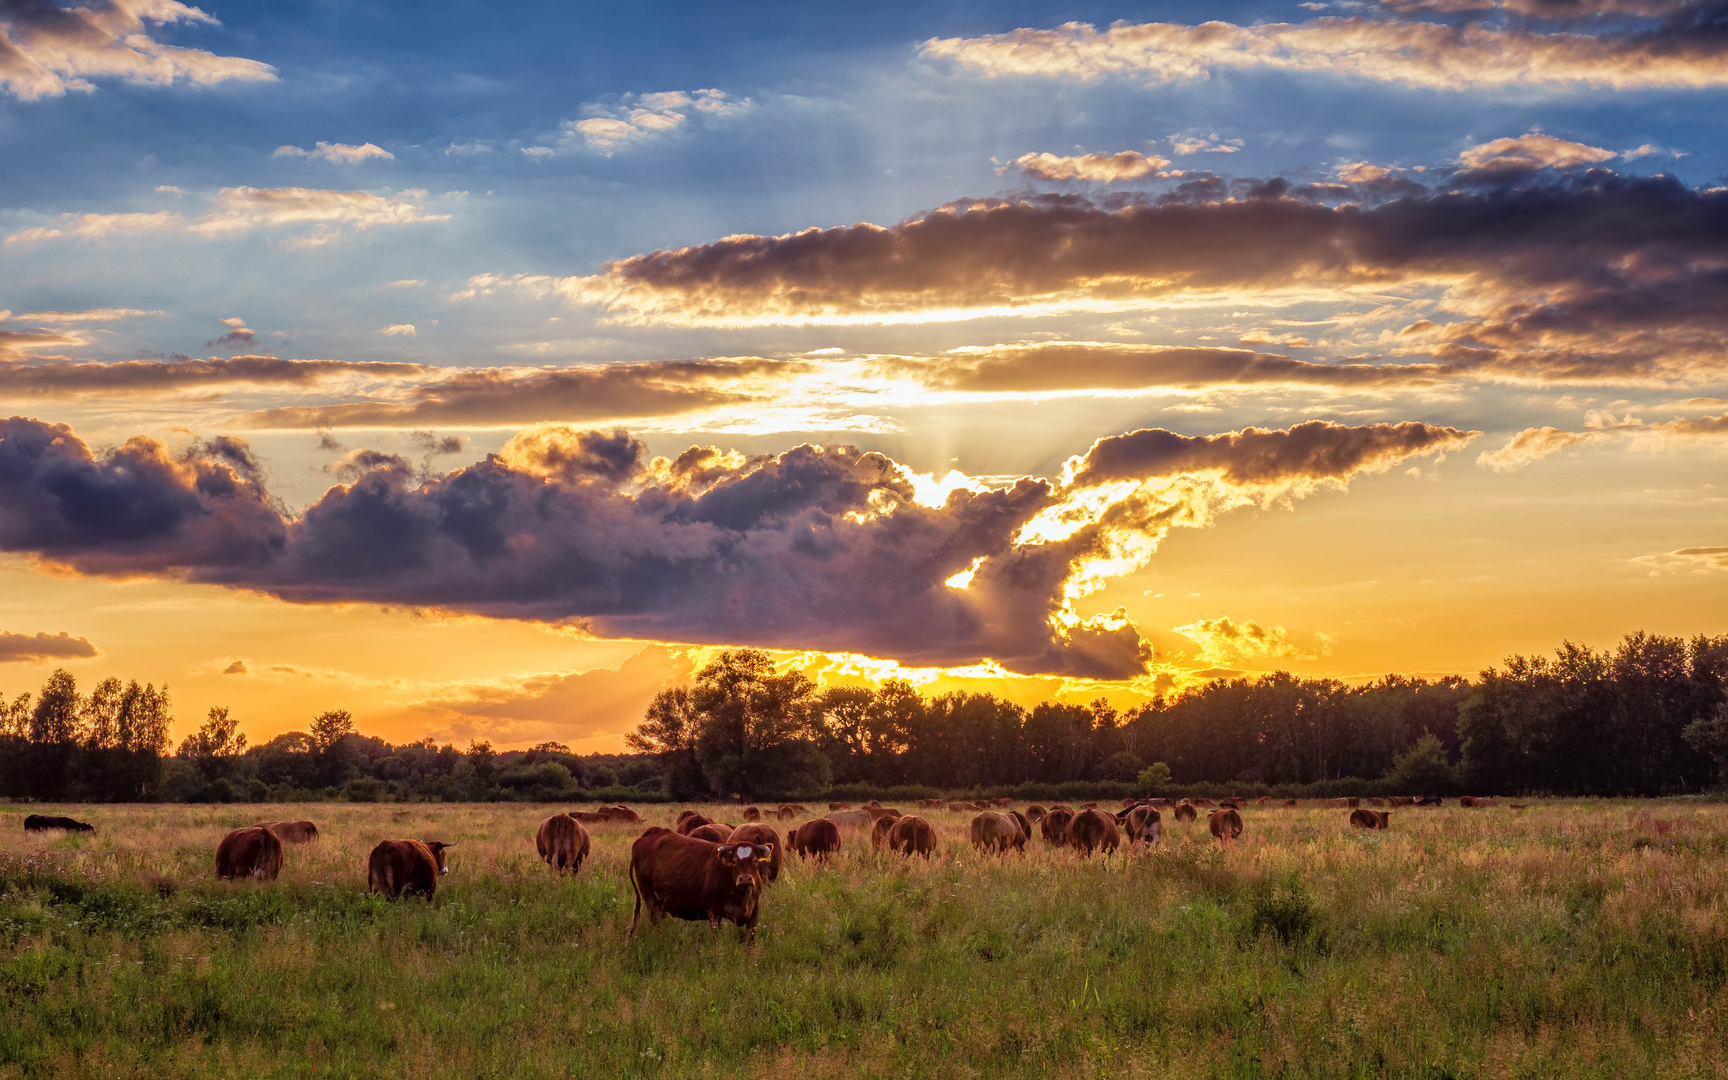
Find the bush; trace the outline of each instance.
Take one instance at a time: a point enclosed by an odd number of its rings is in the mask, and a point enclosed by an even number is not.
[[[1125,749],[1112,754],[1099,764],[1096,770],[1096,778],[1104,781],[1125,782],[1134,782],[1145,767],[1145,763],[1138,757]]]
[[[1447,793],[1455,789],[1458,783],[1457,770],[1448,762],[1443,744],[1434,734],[1428,733],[1395,759],[1392,768],[1386,775],[1386,782],[1400,793],[1411,794],[1436,794]]]
[[[347,801],[361,803],[374,803],[380,801],[387,787],[382,781],[371,778],[359,778],[348,781],[343,787],[342,794]]]
[[[1248,927],[1249,935],[1254,938],[1270,931],[1283,945],[1298,945],[1308,940],[1318,927],[1319,916],[1311,899],[1298,878],[1293,876],[1276,888],[1268,879],[1260,881],[1251,894]]]
[[[1163,762],[1157,762],[1140,771],[1135,781],[1143,794],[1150,795],[1171,787],[1172,782],[1172,773],[1168,765]]]

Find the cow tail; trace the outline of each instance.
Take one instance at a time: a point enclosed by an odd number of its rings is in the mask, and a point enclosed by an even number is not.
[[[627,939],[632,938],[638,923],[642,907],[642,893],[637,874],[637,870],[633,857],[627,870],[632,885],[635,901],[631,927]]]

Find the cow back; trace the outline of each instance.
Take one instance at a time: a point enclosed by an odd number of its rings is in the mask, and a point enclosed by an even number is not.
[[[1087,808],[1076,815],[1069,827],[1070,845],[1088,855],[1099,848],[1107,853],[1112,852],[1119,846],[1120,832],[1113,817],[1094,808]]]
[[[676,831],[683,835],[689,836],[694,830],[713,823],[712,819],[693,811],[686,811],[680,815]]]
[[[1209,817],[1209,829],[1212,835],[1221,841],[1232,841],[1241,834],[1243,827],[1242,820],[1237,810],[1230,808],[1223,808],[1214,811]]]
[[[536,846],[540,857],[556,870],[576,872],[589,854],[591,846],[590,836],[582,824],[571,814],[557,814],[545,820],[537,831]]]
[[[440,868],[438,859],[427,844],[418,839],[382,840],[371,852],[368,859],[368,891],[380,893],[392,900],[415,893],[425,894],[429,899],[435,897]]]
[[[279,874],[283,860],[282,844],[276,835],[262,826],[252,826],[230,831],[219,843],[216,855],[218,879],[236,879],[250,877],[263,881],[273,881]]]
[[[839,830],[835,823],[825,817],[807,821],[789,833],[788,844],[802,856],[824,859],[841,849],[841,840]]]
[[[906,815],[893,820],[888,832],[887,842],[891,849],[906,855],[918,854],[930,857],[934,852],[936,844],[934,828],[926,821],[914,815]]]

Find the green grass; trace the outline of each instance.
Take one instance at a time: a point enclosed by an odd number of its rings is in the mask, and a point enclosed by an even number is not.
[[[626,940],[633,902],[623,868],[636,827],[594,827],[595,855],[576,878],[557,879],[533,854],[533,829],[552,808],[497,805],[391,807],[342,804],[285,808],[81,807],[67,811],[99,826],[94,837],[25,836],[19,807],[0,807],[0,1077],[163,1076],[780,1076],[1685,1077],[1727,1073],[1728,808],[1699,804],[1606,802],[1479,810],[1398,811],[1389,834],[1352,833],[1341,810],[1248,810],[1244,839],[1224,851],[1198,826],[1170,826],[1158,855],[1088,861],[1035,844],[1026,857],[980,858],[964,843],[966,814],[934,812],[943,852],[934,862],[876,855],[849,833],[844,855],[828,870],[791,863],[766,896],[757,946],[746,948],[736,929],[667,921]],[[283,877],[267,887],[213,880],[213,846],[226,827],[285,816],[314,818],[326,838],[289,851]],[[387,903],[364,895],[364,853],[389,835],[459,841],[436,902]]]

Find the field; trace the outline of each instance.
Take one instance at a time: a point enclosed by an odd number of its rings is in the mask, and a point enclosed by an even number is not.
[[[382,1076],[777,1077],[886,1076],[1692,1077],[1728,1075],[1728,806],[1691,802],[1539,803],[1529,808],[1398,810],[1388,834],[1352,832],[1341,809],[1246,809],[1244,838],[1224,850],[1199,826],[1169,824],[1159,853],[1088,860],[1035,843],[1025,856],[980,857],[964,842],[969,814],[930,811],[943,845],[934,861],[876,854],[849,831],[841,858],[825,870],[790,862],[767,894],[757,945],[745,947],[736,928],[667,921],[626,940],[633,900],[624,865],[638,825],[591,825],[595,853],[577,877],[559,880],[534,854],[534,829],[555,807],[520,805],[87,806],[58,809],[98,825],[94,837],[24,834],[24,807],[0,807],[0,1076]],[[325,838],[289,851],[281,879],[268,886],[213,881],[213,848],[225,829],[257,820],[311,817]],[[435,903],[366,897],[363,860],[377,839],[404,835],[459,842]],[[649,821],[669,824],[678,807],[643,807]]]

